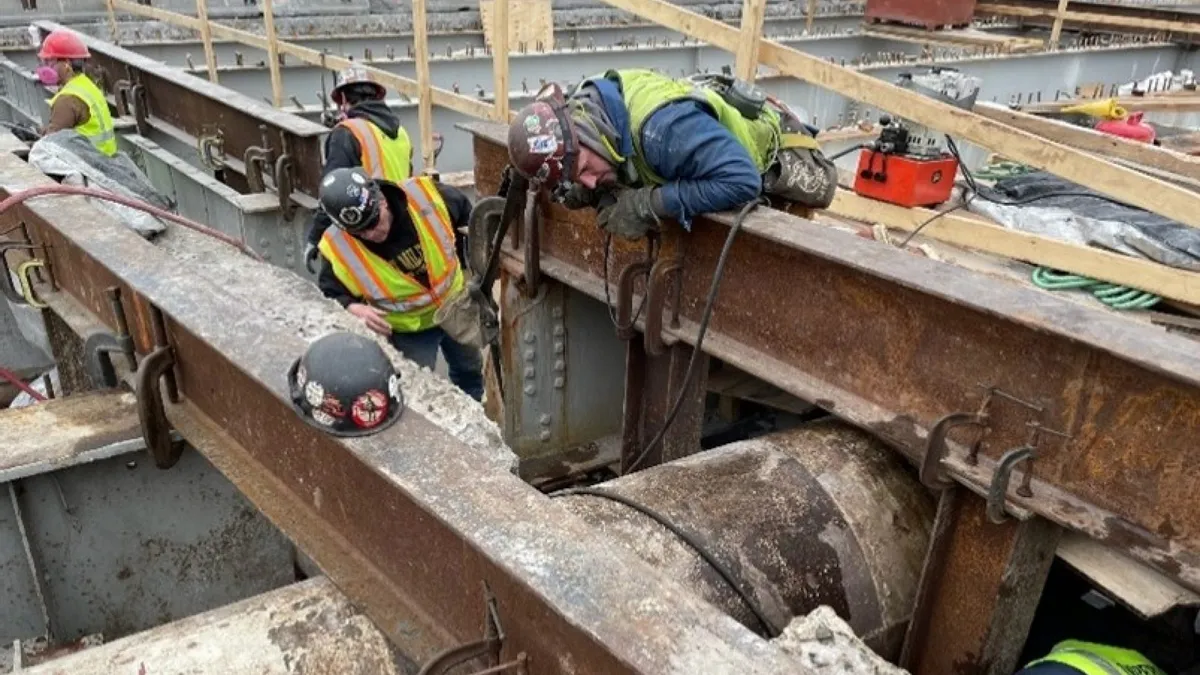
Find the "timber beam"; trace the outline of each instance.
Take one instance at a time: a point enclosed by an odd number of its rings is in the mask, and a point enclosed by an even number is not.
[[[1108,3],[1071,2],[1069,8],[1061,13],[1063,23],[1072,27],[1094,27],[1106,29],[1148,31],[1193,35],[1200,34],[1200,13],[1185,11],[1169,8],[1126,6]],[[985,0],[976,4],[976,15],[1014,17],[1050,25],[1054,23],[1059,14],[1056,0]]]
[[[1193,588],[1200,587],[1200,518],[1193,507],[1199,452],[1190,432],[1200,421],[1200,359],[1193,341],[1055,295],[916,256],[778,211],[763,209],[749,216],[731,250],[704,347],[705,352],[883,437],[915,462],[924,458],[930,428],[945,415],[986,409],[991,417],[979,454],[969,452],[970,437],[954,444],[941,464],[953,479],[980,494],[987,494],[1002,455],[1029,442],[1032,423],[1067,435],[1040,434],[1029,489],[1018,492],[1016,478],[1008,495],[1011,509],[1040,516],[1124,550]],[[550,205],[542,208],[541,271],[599,300],[605,298],[602,234],[589,213]],[[677,328],[664,321],[662,341],[694,344],[709,285],[732,218],[721,214],[700,219],[685,238],[682,278],[664,313],[679,313]],[[501,126],[474,124],[477,192],[494,195],[507,155]],[[642,257],[642,245],[615,245],[609,268],[609,297],[618,297],[615,282],[623,268]],[[520,248],[505,251],[509,269],[522,269]],[[1005,395],[1032,403],[1019,405]]]
[[[503,661],[527,657],[540,673],[691,673],[808,673],[809,668],[749,631],[627,551],[610,546],[586,524],[410,407],[393,427],[365,438],[339,439],[310,426],[293,411],[285,375],[308,342],[273,315],[289,313],[287,293],[276,285],[262,291],[275,294],[273,313],[236,301],[212,270],[183,264],[78,196],[32,199],[3,215],[3,225],[24,221],[53,284],[37,284],[36,293],[59,312],[114,330],[118,324],[104,290],[118,287],[136,352],[143,356],[165,343],[173,355],[178,402],[163,399],[167,420],[192,445],[202,451],[253,503],[314,559],[328,576],[404,653],[421,662],[444,649],[480,640],[491,597],[504,630]],[[9,196],[14,188],[48,185],[53,182],[13,155],[0,155],[0,193]],[[264,270],[231,250],[230,275],[254,278]]]

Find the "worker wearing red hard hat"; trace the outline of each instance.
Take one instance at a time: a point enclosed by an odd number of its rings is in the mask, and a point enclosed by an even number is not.
[[[397,117],[385,103],[386,89],[380,84],[371,80],[366,69],[353,66],[342,71],[330,96],[338,108],[340,118],[325,141],[325,163],[322,169],[323,177],[336,169],[360,167],[371,177],[399,185],[412,174],[413,149],[409,136]],[[306,266],[315,273],[315,263],[318,252],[317,245],[331,221],[327,214],[319,209],[314,215],[307,239],[305,254]]]
[[[508,149],[512,167],[527,178],[538,180],[569,208],[598,207],[598,225],[613,234],[636,240],[669,217],[689,229],[693,216],[734,209],[767,193],[816,208],[828,207],[836,188],[836,169],[821,154],[812,130],[781,104],[754,86],[727,76],[700,76],[682,81],[645,69],[623,69],[587,79],[565,96],[556,84],[544,87],[534,102],[518,112],[508,131]]]
[[[62,87],[49,101],[51,107],[50,120],[41,133],[46,134],[65,129],[73,129],[89,140],[99,151],[108,156],[115,156],[117,152],[117,142],[112,118],[105,98],[101,90],[83,71],[90,54],[86,45],[78,34],[68,29],[59,28],[49,33],[42,43],[38,55],[44,64],[53,68]]]

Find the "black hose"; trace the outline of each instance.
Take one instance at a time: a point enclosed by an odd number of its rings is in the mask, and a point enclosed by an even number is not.
[[[680,411],[683,400],[694,377],[704,341],[726,263],[734,240],[750,212],[765,200],[758,198],[742,207],[730,229],[717,262],[701,319],[696,343],[677,396],[662,426],[653,438],[626,469],[624,473],[630,473],[637,469],[660,443]]]
[[[684,531],[654,509],[623,495],[593,487],[567,488],[550,494],[551,498],[564,496],[587,495],[610,500],[624,505],[639,512],[653,520],[684,542],[698,554],[713,570],[717,572],[742,601],[771,638],[779,637],[784,627],[778,626],[767,618],[750,592],[746,591],[728,567],[712,554],[698,536]]]

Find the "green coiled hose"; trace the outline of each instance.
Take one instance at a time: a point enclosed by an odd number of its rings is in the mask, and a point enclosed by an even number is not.
[[[1107,306],[1120,310],[1132,310],[1147,309],[1160,302],[1161,297],[1147,292],[1078,275],[1066,273],[1040,266],[1032,272],[1032,279],[1035,285],[1046,290],[1086,290]]]

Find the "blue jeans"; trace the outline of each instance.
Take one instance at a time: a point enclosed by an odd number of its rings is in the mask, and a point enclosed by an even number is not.
[[[439,326],[427,330],[413,333],[393,332],[389,339],[392,346],[410,360],[431,370],[435,368],[439,346],[447,364],[451,381],[475,400],[481,401],[483,394],[482,354],[479,350],[454,342]]]

